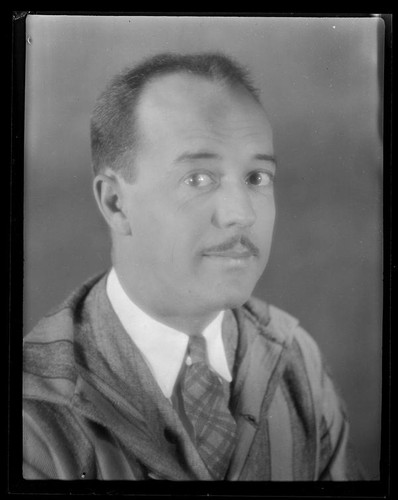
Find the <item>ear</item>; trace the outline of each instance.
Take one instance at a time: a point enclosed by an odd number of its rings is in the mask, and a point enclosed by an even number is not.
[[[130,225],[123,206],[123,192],[121,188],[120,181],[117,175],[111,171],[104,174],[99,174],[94,178],[93,185],[94,195],[99,208],[106,221],[112,230],[118,234],[127,235],[131,234]]]

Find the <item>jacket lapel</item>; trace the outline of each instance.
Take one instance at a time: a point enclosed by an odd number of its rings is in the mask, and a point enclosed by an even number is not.
[[[76,389],[76,393],[72,402],[74,410],[91,421],[106,427],[125,447],[129,449],[134,457],[147,468],[149,475],[168,480],[189,480],[194,478],[192,474],[182,468],[176,459],[166,447],[162,447],[154,432],[150,432],[148,423],[131,416],[136,410],[117,398],[109,399],[110,395],[100,391],[80,377]],[[120,410],[120,404],[124,405],[126,414]]]
[[[236,355],[233,392],[232,397],[232,411],[237,421],[238,429],[237,443],[227,476],[227,480],[239,480],[258,427],[272,399],[283,368],[283,361],[284,347],[289,341],[289,335],[280,337],[269,315],[259,321],[259,316],[253,314],[248,307],[244,307],[229,314],[223,326],[228,329],[238,329],[238,347]]]

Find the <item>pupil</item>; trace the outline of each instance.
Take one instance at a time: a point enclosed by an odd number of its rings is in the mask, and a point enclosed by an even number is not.
[[[201,175],[193,175],[190,180],[190,184],[194,186],[198,185],[201,181]]]
[[[261,174],[257,173],[255,173],[251,175],[251,179],[250,179],[252,184],[260,184],[262,179],[261,176]]]

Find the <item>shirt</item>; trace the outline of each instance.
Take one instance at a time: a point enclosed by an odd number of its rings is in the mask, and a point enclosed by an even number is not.
[[[190,360],[185,356],[189,339],[189,335],[162,323],[151,317],[134,303],[128,296],[121,284],[114,268],[112,268],[107,280],[106,288],[108,297],[114,310],[122,325],[145,359],[155,379],[166,398],[171,398],[177,378],[184,360],[189,364]],[[202,333],[206,341],[209,364],[226,382],[231,382],[232,378],[228,365],[222,338],[222,331],[221,327],[224,314],[222,310],[213,321],[206,327]]]

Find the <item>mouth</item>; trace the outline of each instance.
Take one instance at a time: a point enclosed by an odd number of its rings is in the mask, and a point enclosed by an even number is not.
[[[223,259],[246,260],[254,256],[253,252],[245,248],[233,248],[233,249],[222,251],[214,251],[204,252],[204,257]]]
[[[234,241],[230,240],[230,241],[214,247],[206,249],[202,254],[204,258],[210,262],[221,265],[226,266],[231,269],[244,269],[250,266],[254,259],[259,253],[257,247],[250,242],[246,241]]]
[[[247,250],[243,251],[233,250],[222,252],[207,253],[203,254],[203,258],[213,267],[221,268],[231,270],[246,270],[251,267],[253,263],[255,258],[253,255],[253,253]]]

